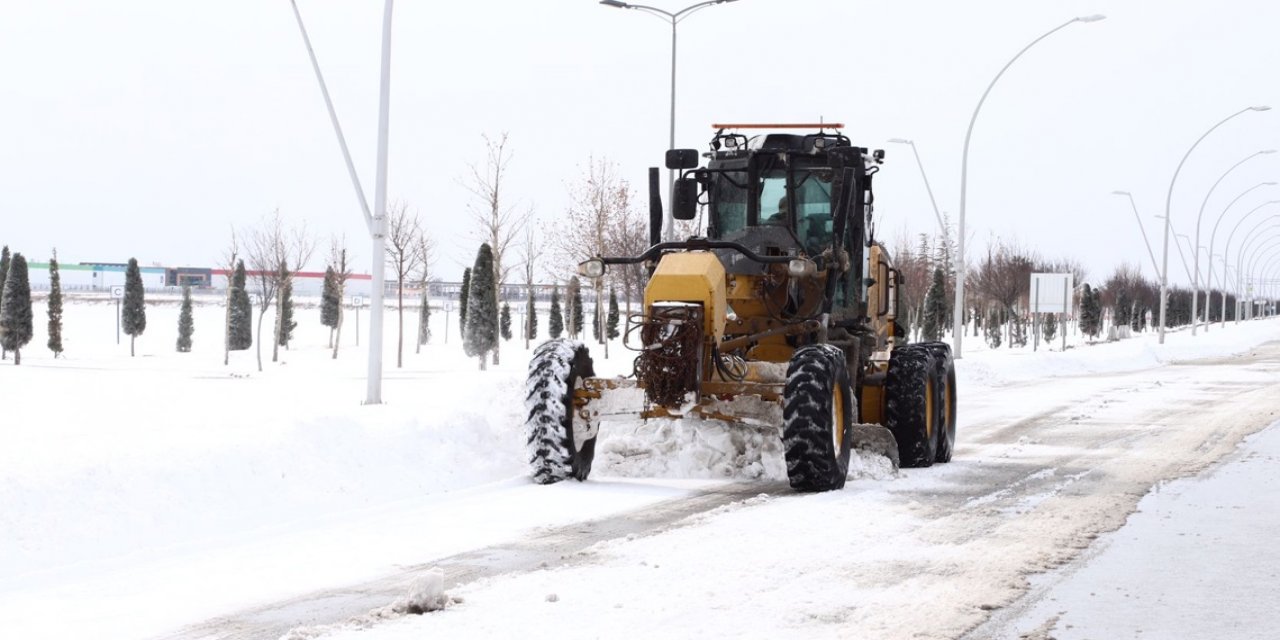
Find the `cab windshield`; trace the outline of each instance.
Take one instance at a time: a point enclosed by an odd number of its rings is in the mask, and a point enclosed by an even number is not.
[[[716,237],[724,238],[748,227],[748,201],[754,197],[757,215],[757,224],[761,226],[779,226],[792,230],[810,255],[819,253],[830,244],[832,235],[832,174],[828,168],[811,168],[774,169],[761,171],[756,195],[749,193],[747,173],[743,171],[729,171],[714,175],[712,182],[712,215]]]
[[[791,170],[764,173],[760,194],[760,221],[762,225],[778,225],[791,228],[810,254],[820,253],[830,242],[832,233],[831,188],[830,171],[813,170]]]

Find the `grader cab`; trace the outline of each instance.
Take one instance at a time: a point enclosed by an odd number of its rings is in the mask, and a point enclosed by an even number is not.
[[[955,372],[949,348],[945,343],[904,344],[896,319],[897,292],[902,280],[883,245],[873,240],[873,178],[883,162],[883,152],[854,146],[837,125],[716,125],[704,168],[695,149],[667,152],[667,168],[681,171],[674,188],[673,218],[692,221],[704,210],[706,235],[676,242],[660,242],[662,216],[657,169],[650,169],[651,247],[639,256],[596,256],[579,265],[581,275],[599,279],[611,265],[645,264],[650,270],[641,313],[628,320],[628,346],[638,351],[631,378],[597,378],[585,344],[553,339],[536,349],[528,377],[526,434],[533,478],[539,483],[588,478],[600,425],[619,420],[694,417],[779,430],[791,487],[801,491],[825,491],[844,487],[852,447],[883,453],[905,468],[950,461],[954,445],[956,408]],[[749,136],[761,127],[781,131]]]

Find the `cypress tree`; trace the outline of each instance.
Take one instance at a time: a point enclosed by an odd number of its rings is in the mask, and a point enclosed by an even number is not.
[[[500,334],[503,340],[509,341],[512,337],[511,324],[511,311],[508,303],[504,301],[501,308],[500,319]]]
[[[50,280],[50,293],[48,299],[48,339],[47,346],[54,354],[55,360],[63,350],[61,333],[62,325],[63,302],[60,281],[60,274],[55,249],[49,264]]]
[[[606,320],[606,334],[609,339],[615,339],[620,335],[619,330],[619,308],[615,289],[611,286],[610,290],[608,314]]]
[[[1081,299],[1080,331],[1090,338],[1095,338],[1100,331],[1100,311],[1098,294],[1086,283],[1083,288]]]
[[[130,349],[131,357],[135,355],[135,339],[145,331],[146,323],[144,293],[142,280],[136,258],[130,258],[125,273],[125,287],[122,311],[122,326],[125,333],[130,336]]]
[[[993,349],[999,348],[1002,342],[1001,325],[999,311],[994,308],[990,313],[987,320],[984,324],[984,331],[987,343]]]
[[[548,324],[548,332],[550,338],[555,339],[559,338],[564,332],[564,322],[559,293],[558,292],[558,284],[553,289],[551,300],[551,307]]]
[[[530,290],[527,302],[526,316],[525,335],[526,341],[532,340],[536,339],[537,333],[537,317],[534,294]]]
[[[1051,343],[1057,334],[1057,318],[1056,314],[1049,313],[1044,315],[1042,330],[1043,337],[1046,343]]]
[[[228,330],[228,348],[233,351],[249,349],[252,345],[252,304],[246,289],[246,275],[243,260],[238,260],[231,282],[230,302],[231,306]]]
[[[598,299],[597,303],[593,305],[592,330],[593,339],[600,343],[601,340],[600,328],[601,329],[600,307]]]
[[[276,334],[277,345],[287,347],[292,337],[292,332],[298,324],[293,318],[294,306],[292,300],[292,274],[287,271],[286,265],[282,262],[280,268],[280,276],[281,282],[279,295]],[[273,362],[275,357],[273,353]]]
[[[472,270],[469,268],[464,269],[459,297],[459,328],[465,339],[466,320],[467,316],[470,288]]]
[[[21,253],[14,253],[9,264],[4,284],[2,300],[0,300],[0,346],[9,351],[13,351],[15,356],[14,365],[21,365],[20,349],[31,340],[33,333],[33,316],[29,280],[26,260]]]
[[[431,338],[431,333],[429,321],[430,315],[430,309],[428,293],[428,289],[424,286],[421,296],[421,304],[419,314],[418,337],[417,344],[420,348],[421,345],[428,344]]]
[[[925,341],[937,341],[943,336],[948,314],[945,289],[945,276],[941,267],[936,267],[933,272],[932,282],[926,296],[922,329],[922,336]]]
[[[571,309],[569,331],[570,335],[575,338],[581,334],[583,328],[584,314],[582,307],[581,286],[577,276],[571,278],[569,288],[570,288],[569,305]]]
[[[183,353],[190,352],[192,345],[192,335],[194,330],[191,294],[189,286],[183,286],[183,296],[178,323],[178,328],[177,351]]]
[[[332,266],[327,266],[323,282],[320,312],[322,325],[330,328],[328,347],[333,347],[334,332],[338,325],[340,300],[337,291],[337,276]]]
[[[481,245],[470,276],[469,306],[464,334],[464,350],[467,355],[479,357],[481,371],[487,369],[487,360],[486,355],[498,345],[498,310],[496,304],[496,291],[493,267],[493,255],[490,246],[486,243]]]
[[[9,247],[5,244],[0,251],[0,307],[3,303],[3,293],[6,281],[6,277],[11,263],[11,256]],[[0,346],[0,359],[7,359],[7,355],[8,349]],[[4,331],[0,328],[0,335]]]
[[[338,318],[338,308],[340,301],[337,294],[336,274],[332,266],[327,266],[324,277],[322,290],[321,311],[321,324],[332,329],[337,328]]]

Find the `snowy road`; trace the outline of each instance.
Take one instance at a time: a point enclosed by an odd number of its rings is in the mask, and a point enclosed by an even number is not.
[[[451,594],[463,601],[441,612],[381,622],[371,629],[359,615],[402,594],[412,569],[348,590],[326,590],[187,627],[177,638],[274,638],[295,624],[294,637],[375,638],[446,637],[686,637],[804,633],[805,637],[956,638],[970,631],[1028,590],[1028,577],[1072,561],[1100,535],[1119,527],[1153,486],[1198,472],[1232,451],[1241,439],[1280,417],[1280,343],[1270,342],[1241,356],[1181,363],[1128,373],[1051,378],[988,386],[963,385],[956,461],[948,465],[905,471],[892,480],[854,479],[842,493],[796,496],[774,483],[730,484],[585,523],[523,535],[484,549],[441,558],[421,557],[421,568],[444,567]],[[608,490],[608,478],[594,478],[583,486],[540,488],[526,498],[558,503],[585,489]]]

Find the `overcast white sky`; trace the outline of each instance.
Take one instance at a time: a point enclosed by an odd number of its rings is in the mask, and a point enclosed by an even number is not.
[[[1111,190],[1132,190],[1160,258],[1159,220],[1173,168],[1191,143],[1218,120],[1251,104],[1270,104],[1278,110],[1243,115],[1218,130],[1192,155],[1174,191],[1173,225],[1191,235],[1200,201],[1224,170],[1255,151],[1278,146],[1280,4],[1272,1],[976,1],[744,0],[699,11],[680,25],[677,146],[705,148],[713,121],[843,121],[855,144],[885,148],[889,159],[876,184],[880,236],[934,230],[933,215],[910,148],[885,142],[895,136],[916,139],[941,209],[956,214],[964,128],[983,89],[1004,63],[1029,41],[1073,16],[1104,13],[1104,22],[1071,25],[1033,48],[999,81],[979,116],[971,149],[967,233],[973,258],[992,236],[1015,240],[1049,257],[1074,256],[1101,282],[1124,259],[1153,274],[1133,213]],[[346,233],[366,271],[370,250],[362,220],[287,0],[221,0],[215,3],[166,0],[44,0],[6,4],[0,28],[0,241],[41,260],[55,244],[64,261],[119,261],[206,266],[218,259],[232,226],[248,227],[276,208],[322,237]],[[481,134],[509,132],[514,153],[508,197],[535,210],[544,231],[563,219],[567,187],[592,155],[615,161],[643,199],[646,167],[661,164],[668,126],[669,26],[646,14],[603,7],[592,0],[438,2],[400,0],[395,13],[389,194],[419,209],[442,248],[436,274],[456,279],[478,247],[466,212],[470,196],[457,182],[484,155]],[[381,1],[299,0],[371,202],[373,191]],[[1280,153],[1251,160],[1226,178],[1208,205],[1202,245],[1226,203],[1250,186],[1279,177]],[[1280,194],[1273,186],[1250,193],[1227,215],[1218,243],[1243,212]],[[1174,253],[1170,271],[1173,281],[1187,281]],[[689,3],[650,0],[653,5],[676,11]]]

